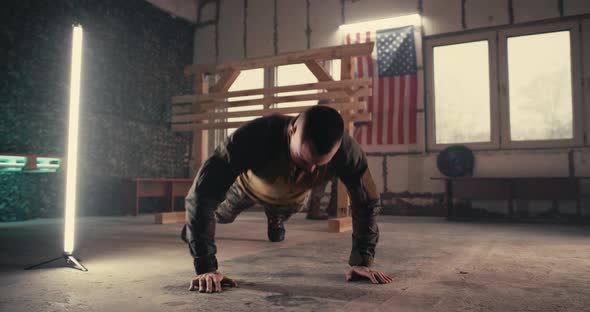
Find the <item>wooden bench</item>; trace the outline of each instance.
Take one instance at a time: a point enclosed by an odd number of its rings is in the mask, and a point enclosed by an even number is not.
[[[453,199],[478,200],[508,200],[508,213],[509,217],[514,217],[514,213],[513,200],[575,200],[577,204],[576,209],[577,216],[581,218],[582,214],[580,181],[584,179],[589,179],[590,177],[462,177],[458,178],[442,177],[432,177],[433,180],[441,180],[445,182],[445,202],[447,209],[447,218],[458,217],[453,205]]]
[[[136,217],[139,213],[139,202],[140,198],[163,197],[167,199],[165,209],[172,213],[174,212],[174,201],[176,197],[185,197],[187,194],[192,184],[193,180],[189,179],[170,178],[166,179],[152,178],[137,178],[131,180],[134,184],[134,190],[132,193],[135,200],[135,206],[132,214]],[[161,214],[156,214],[156,223],[170,223],[162,218]],[[157,222],[159,218],[161,222]]]

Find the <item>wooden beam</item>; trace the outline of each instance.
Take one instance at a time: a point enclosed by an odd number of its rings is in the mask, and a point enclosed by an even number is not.
[[[349,200],[346,188],[343,183],[339,179],[337,187],[337,217],[340,218],[347,217],[350,215],[349,208]],[[341,80],[348,80],[352,79],[352,57],[345,57],[341,59]],[[346,132],[350,132],[352,128],[350,118],[344,118],[344,127]],[[351,117],[349,116],[342,116],[345,117]]]
[[[238,61],[219,64],[196,64],[187,66],[184,71],[187,76],[200,72],[212,74],[229,69],[242,70],[257,68],[269,67],[301,63],[311,59],[318,60],[328,60],[352,56],[359,56],[370,55],[373,49],[374,43],[370,42],[367,43],[353,44],[316,49],[285,53],[272,56],[268,56],[249,59]]]
[[[337,192],[337,215],[336,213],[337,218],[340,218],[349,216],[348,207],[348,196],[346,186],[339,180],[338,179]]]
[[[227,92],[231,86],[235,81],[238,77],[241,71],[239,70],[230,69],[223,73],[220,78],[218,82],[213,86],[210,88],[209,93]]]
[[[237,122],[221,122],[217,123],[199,124],[173,124],[171,127],[172,131],[177,132],[186,132],[202,130],[209,129],[221,129],[238,128],[249,121],[239,121]]]
[[[195,76],[194,81],[194,92],[199,95],[202,94],[207,94],[209,90],[208,84],[208,80],[206,79],[204,75],[200,74]],[[198,104],[193,102],[192,105],[193,111],[197,111],[199,108]]]
[[[350,119],[353,122],[371,122],[372,120],[372,113],[367,112],[365,113],[355,113],[351,114]],[[365,103],[367,102],[363,102],[361,103]]]
[[[319,81],[334,81],[330,74],[326,72],[326,71],[323,67],[318,64],[316,60],[311,60],[304,62],[307,67],[318,80]]]
[[[351,87],[368,87],[372,86],[372,78],[361,78],[359,79],[355,79],[339,81],[322,81],[315,83],[309,83],[305,84],[276,87],[255,89],[218,93],[213,93],[198,95],[181,95],[172,97],[172,104],[186,103],[190,103],[211,100],[245,96],[261,95],[268,94],[288,92],[312,90],[312,89],[325,90],[334,88],[347,89]]]
[[[173,105],[172,108],[172,115],[186,114],[193,113],[193,111],[192,106],[188,105],[182,105],[184,106],[178,105]]]
[[[276,114],[282,114],[299,113],[308,108],[310,106],[297,106],[299,107],[279,108],[271,108],[259,110],[254,110],[230,112],[205,113],[199,114],[177,115],[172,117],[172,123],[191,122],[201,120],[210,120],[232,118],[237,117],[260,116]],[[347,102],[345,103],[330,103],[325,105],[341,111],[357,110],[366,108],[366,102]]]
[[[207,94],[208,92],[208,85],[206,77],[201,73],[195,75],[193,83],[194,85],[195,94]]]
[[[353,74],[352,65],[352,57],[345,57],[341,58],[341,80],[348,80],[352,79]]]
[[[187,132],[200,130],[215,129],[220,129],[237,128],[243,125],[249,121],[239,121],[237,122],[220,122],[202,123],[198,123],[172,124],[171,129],[175,132]],[[344,201],[342,201],[338,207],[343,207],[348,210],[348,204],[347,197],[348,196],[344,195]],[[363,113],[358,119],[370,119],[370,114]],[[348,119],[349,121],[351,117],[346,117],[345,120]],[[344,194],[346,194],[346,190],[344,187]],[[356,114],[352,115],[355,116]]]
[[[191,169],[191,178],[194,178],[208,154],[207,147],[208,149],[208,132],[206,131],[194,130],[193,132],[192,149],[191,147],[192,156],[189,162]],[[195,76],[194,87],[196,94],[205,94],[209,91],[208,83],[207,79],[205,79],[204,75],[200,74]],[[200,105],[193,103],[192,106],[192,112],[202,112],[202,108]]]
[[[283,103],[305,101],[327,99],[349,98],[353,99],[359,97],[372,95],[372,90],[368,88],[362,88],[354,91],[352,95],[348,94],[344,91],[338,91],[308,94],[284,96],[276,96],[264,98],[226,102],[219,101],[209,102],[198,102],[199,106],[205,109],[218,109],[232,107],[236,107],[257,105],[266,104]]]
[[[305,65],[320,82],[330,81],[334,81],[331,75],[326,71],[324,67],[319,64],[316,60],[305,61]],[[335,101],[348,101],[348,98],[338,98],[340,99],[335,99]],[[346,91],[348,94],[352,93],[354,88],[347,88]],[[333,91],[339,88],[327,88],[326,91]],[[340,81],[341,84],[344,81]],[[347,83],[346,79],[344,82]],[[353,80],[347,80],[350,81],[355,81]]]
[[[181,223],[185,223],[186,221],[186,212],[182,211],[184,212],[176,212],[156,213],[155,216],[155,224],[162,224]]]
[[[329,231],[334,232],[343,232],[352,230],[352,218],[350,217],[349,200],[348,191],[346,187],[340,179],[338,179],[337,190],[337,210],[336,219],[330,219],[328,222]],[[342,71],[346,69],[348,74],[341,75],[341,79],[352,79],[352,69],[350,65],[351,58],[348,58],[348,61],[342,60],[342,63],[348,63],[342,66]],[[349,132],[352,130],[350,118],[345,118],[345,131]]]
[[[350,231],[352,230],[352,218],[350,217],[344,217],[340,218],[335,218],[328,220],[328,230],[329,232],[338,233]]]

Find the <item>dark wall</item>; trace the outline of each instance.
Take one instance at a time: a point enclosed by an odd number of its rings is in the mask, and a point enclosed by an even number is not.
[[[79,159],[79,213],[89,215],[119,214],[130,208],[123,202],[125,181],[135,177],[184,177],[188,170],[184,160],[189,140],[171,132],[169,126],[171,96],[191,92],[190,84],[183,76],[183,66],[192,63],[193,47],[193,27],[187,22],[173,17],[142,0],[54,0],[50,1],[28,0],[2,1],[3,7],[0,14],[0,41],[2,45],[0,56],[0,153],[6,152],[65,156],[72,24],[80,23],[84,30]],[[0,220],[11,220],[42,216],[61,216],[65,173],[52,174],[0,174]]]

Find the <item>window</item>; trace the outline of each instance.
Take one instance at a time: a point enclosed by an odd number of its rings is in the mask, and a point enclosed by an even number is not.
[[[582,144],[581,110],[580,95],[580,50],[577,23],[560,23],[551,25],[534,26],[444,38],[428,39],[426,45],[427,89],[428,147],[432,150],[439,150],[451,144],[462,144],[475,148],[505,148],[574,146]]]
[[[276,72],[276,86],[281,86],[296,85],[308,83],[314,83],[318,81],[305,64],[294,64],[290,65],[278,66]],[[309,101],[302,101],[296,102],[278,103],[277,107],[283,108],[301,106],[309,106],[317,104],[317,101],[313,100]],[[278,93],[277,96],[299,95],[306,94],[316,93],[318,90],[310,90],[306,91],[298,91]],[[289,114],[290,115],[295,116],[298,114]]]
[[[341,80],[341,60],[339,59],[335,59],[330,62],[330,72],[334,80]]]
[[[513,29],[501,31],[498,36],[500,45],[499,54],[500,61],[502,120],[502,145],[508,147],[555,147],[574,146],[583,144],[581,88],[579,27],[577,23],[572,22]]]
[[[261,69],[243,70],[234,82],[229,89],[229,91],[237,91],[251,89],[259,89],[264,87],[264,69],[260,68]],[[259,110],[263,109],[263,104],[256,105],[237,107],[232,107],[228,108],[228,112],[255,110]],[[251,96],[246,96],[230,98],[228,100],[229,102],[253,99],[259,99],[263,97],[262,95],[253,95]],[[238,117],[228,118],[226,122],[248,121],[257,118],[256,116],[250,116],[248,117]],[[228,136],[236,130],[236,128],[230,128],[226,130]]]
[[[434,95],[436,99],[435,114],[436,144],[449,144],[491,141],[490,116],[489,63],[488,40],[434,47]]]
[[[451,40],[447,39],[432,40],[426,43],[427,48],[430,53],[427,58],[427,66],[429,70],[427,91],[428,97],[429,148],[441,148],[454,144],[462,144],[479,147],[496,147],[499,143],[496,126],[493,122],[493,117],[497,112],[496,96],[497,78],[495,67],[496,61],[496,44],[494,32],[456,37]]]
[[[508,82],[508,93],[510,129],[510,138],[514,141],[541,140],[573,139],[573,119],[570,35],[569,30],[549,33],[510,37],[507,40]]]

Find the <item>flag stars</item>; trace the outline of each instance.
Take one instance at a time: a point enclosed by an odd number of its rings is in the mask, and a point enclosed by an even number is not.
[[[411,74],[416,72],[416,65],[414,44],[413,31],[412,27],[392,29],[377,32],[377,63],[380,76],[391,76],[389,77]]]

